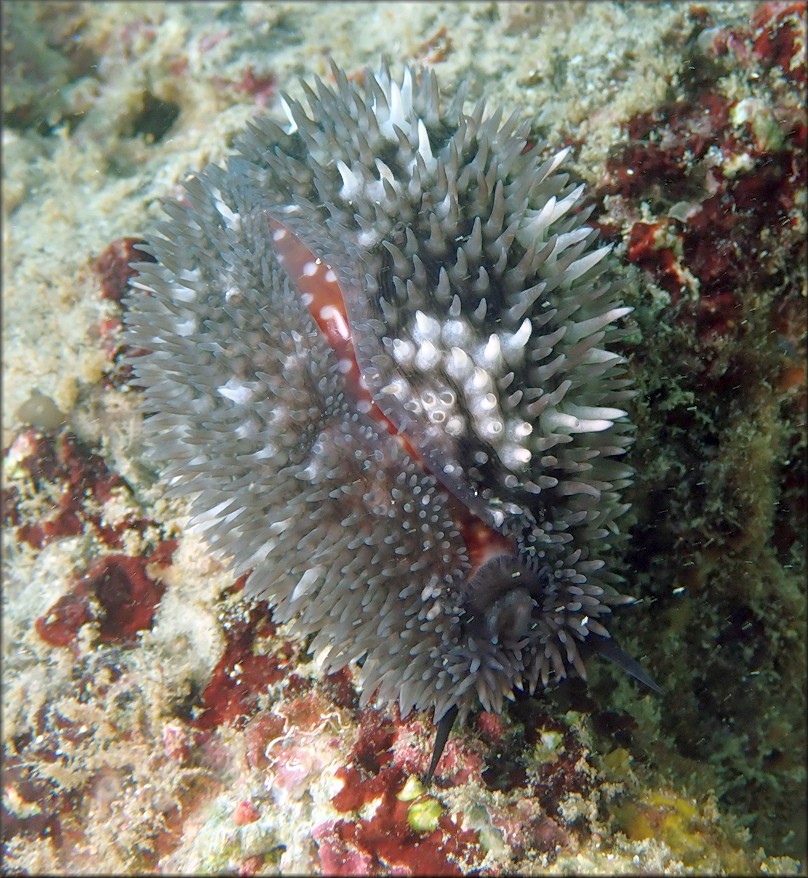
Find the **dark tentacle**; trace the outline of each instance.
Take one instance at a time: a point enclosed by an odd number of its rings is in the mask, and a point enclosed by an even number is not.
[[[446,744],[447,740],[455,719],[458,713],[458,708],[454,705],[445,713],[437,725],[436,735],[431,762],[426,777],[426,783],[430,784]]]
[[[612,662],[646,687],[660,695],[664,694],[663,690],[638,663],[624,651],[611,639],[593,635],[588,641],[593,651]]]

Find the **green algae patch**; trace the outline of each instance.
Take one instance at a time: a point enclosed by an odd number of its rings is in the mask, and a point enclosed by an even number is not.
[[[410,828],[416,832],[421,833],[428,833],[437,829],[440,817],[443,812],[443,808],[440,802],[433,798],[429,797],[415,802],[408,808],[407,820]]]
[[[398,799],[405,802],[415,800],[424,794],[425,790],[424,786],[418,778],[414,776],[409,776],[403,787],[396,797]]]
[[[535,746],[534,752],[534,756],[536,760],[542,763],[552,763],[558,760],[559,756],[564,752],[563,737],[563,733],[554,730],[545,729],[540,732],[539,739]]]
[[[624,748],[617,748],[607,754],[602,758],[602,767],[605,773],[610,780],[624,781],[630,778],[632,757],[628,750]]]

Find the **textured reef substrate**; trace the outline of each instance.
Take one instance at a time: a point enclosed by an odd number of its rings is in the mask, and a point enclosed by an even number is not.
[[[89,862],[99,871],[415,873],[564,871],[797,872],[805,868],[805,236],[805,3],[771,2],[624,6],[616,4],[255,4],[15,4],[3,15],[4,229],[4,860],[9,872],[69,872]],[[350,672],[323,676],[260,604],[244,603],[241,589],[186,528],[187,507],[164,501],[158,476],[144,464],[121,336],[121,303],[135,246],[187,174],[225,156],[233,137],[259,109],[282,121],[278,90],[295,90],[298,76],[328,75],[327,56],[355,74],[395,44],[394,64],[431,64],[450,90],[467,78],[471,96],[523,113],[551,151],[571,145],[570,163],[595,203],[592,219],[629,267],[635,336],[625,350],[638,388],[627,584],[642,601],[613,622],[614,636],[653,673],[666,692],[661,698],[640,691],[617,670],[592,662],[589,687],[573,681],[539,700],[520,700],[500,716],[480,713],[452,738],[433,787],[420,787],[432,737],[428,717],[359,707]]]

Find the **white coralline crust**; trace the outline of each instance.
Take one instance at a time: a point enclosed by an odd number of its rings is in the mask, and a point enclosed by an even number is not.
[[[213,165],[186,185],[185,204],[171,204],[149,247],[158,264],[140,263],[139,291],[128,298],[128,336],[137,383],[144,389],[145,438],[174,495],[190,496],[196,525],[239,574],[249,572],[248,593],[270,599],[276,619],[293,622],[329,671],[364,657],[356,671],[365,700],[398,701],[402,712],[431,708],[437,721],[452,708],[499,710],[516,689],[534,690],[574,672],[585,675],[580,646],[609,637],[603,623],[612,605],[629,600],[615,592],[620,579],[601,560],[620,537],[616,522],[627,507],[619,499],[633,472],[620,460],[631,440],[624,402],[634,394],[613,343],[624,334],[617,324],[628,312],[606,270],[611,260],[581,208],[582,192],[561,169],[567,150],[542,161],[540,146],[527,147],[528,124],[478,105],[466,115],[462,93],[444,108],[433,71],[405,70],[399,82],[384,68],[355,86],[335,67],[336,86],[306,87],[309,107],[285,97],[288,126],[260,118],[240,140],[226,170]],[[269,231],[268,218],[280,220],[335,271],[343,290],[358,363],[379,407],[418,452],[420,460],[409,459],[401,442],[353,402],[336,357],[281,267]],[[452,509],[459,501],[485,524],[512,539],[518,551],[473,570]]]

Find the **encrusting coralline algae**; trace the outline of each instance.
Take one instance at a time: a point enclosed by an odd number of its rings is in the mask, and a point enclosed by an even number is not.
[[[701,5],[547,4],[242,4],[17,4],[4,16],[3,609],[4,861],[11,869],[53,873],[94,865],[109,871],[420,871],[632,870],[789,873],[803,850],[804,802],[805,8],[801,1]],[[414,711],[404,720],[395,704],[360,707],[351,667],[323,676],[287,624],[275,626],[266,602],[244,600],[242,584],[186,525],[187,497],[167,500],[159,472],[141,454],[140,392],[131,389],[121,301],[143,238],[152,238],[162,199],[183,199],[183,180],[212,161],[221,165],[257,109],[289,129],[278,89],[307,102],[299,80],[333,82],[326,59],[333,55],[361,91],[363,65],[376,65],[381,51],[390,53],[397,83],[407,63],[432,68],[448,94],[467,81],[471,97],[523,114],[545,162],[560,147],[572,147],[558,171],[581,176],[588,186],[570,213],[595,203],[589,224],[615,249],[630,335],[610,342],[639,393],[617,406],[637,425],[628,460],[636,472],[620,496],[632,508],[615,521],[631,540],[601,554],[609,569],[626,577],[618,590],[642,600],[608,617],[607,630],[665,686],[664,698],[645,692],[617,668],[583,654],[588,675],[506,705],[501,714],[474,709],[448,742],[428,793],[414,783],[428,770],[432,711]],[[372,412],[377,434],[391,428]]]

